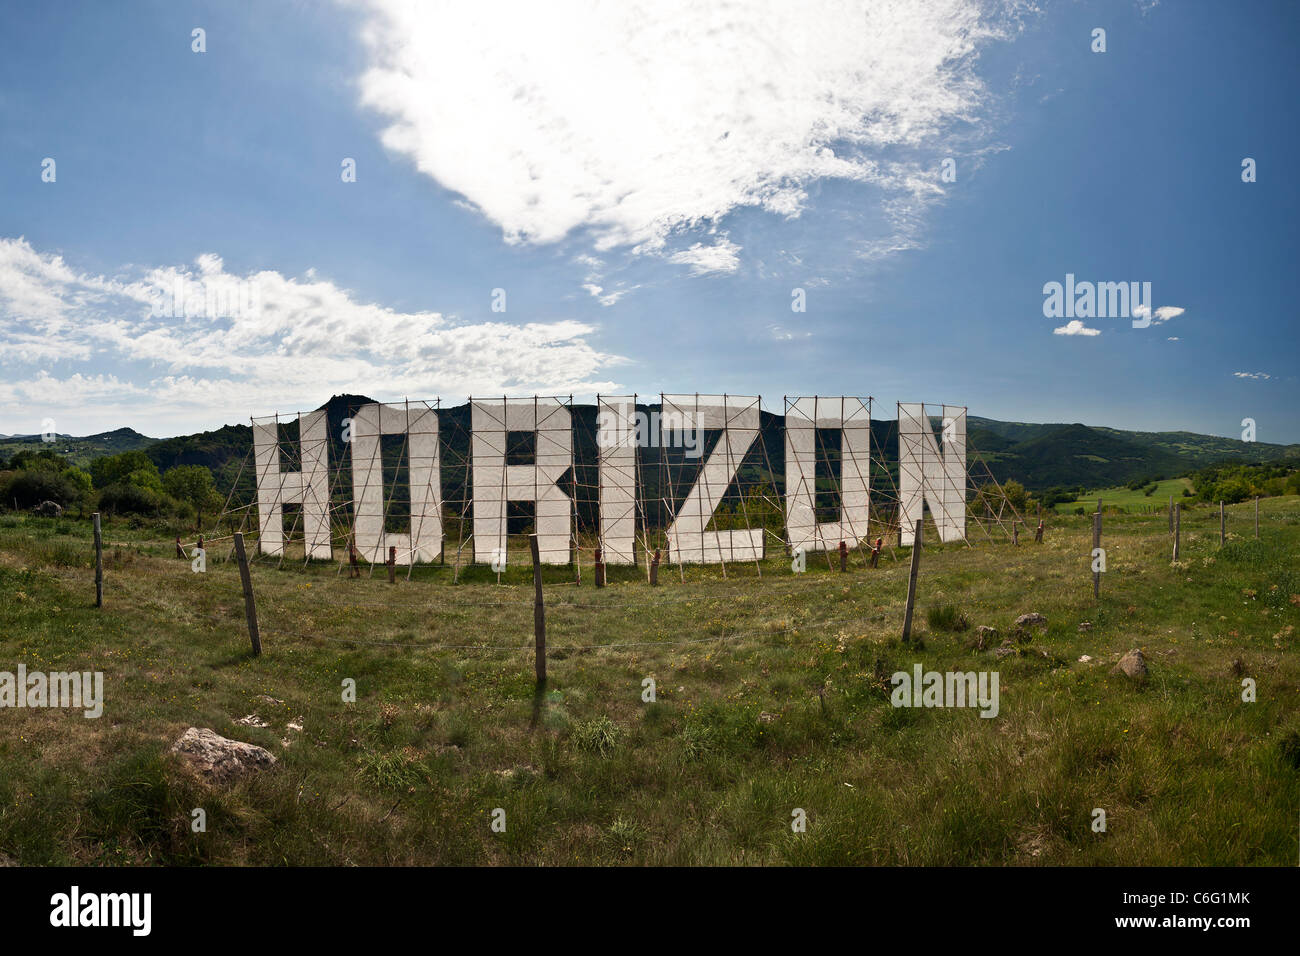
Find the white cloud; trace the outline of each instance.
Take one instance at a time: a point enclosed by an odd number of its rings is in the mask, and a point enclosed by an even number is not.
[[[1176,336],[1172,337],[1168,337],[1167,340],[1168,341],[1172,342],[1176,342],[1180,341],[1180,338]]]
[[[509,242],[552,242],[582,230],[599,251],[629,246],[635,253],[693,257],[714,266],[697,272],[731,271],[739,247],[729,243],[707,260],[698,243],[672,254],[738,207],[754,207],[786,218],[801,214],[812,183],[832,178],[877,187],[884,216],[904,237],[866,242],[867,259],[916,246],[919,210],[943,193],[937,179],[939,144],[958,128],[965,138],[982,129],[986,92],[973,68],[982,44],[1011,34],[1009,8],[982,0],[819,0],[734,3],[664,0],[649,5],[576,0],[456,3],[362,0],[369,13],[363,34],[369,63],[359,82],[361,102],[385,116],[384,144],[497,223]]]
[[[1150,317],[1153,324],[1161,324],[1185,313],[1185,308],[1173,306],[1162,306],[1155,309],[1153,314],[1149,304],[1138,304],[1133,306],[1132,311],[1133,316],[1141,319]]]
[[[1086,327],[1082,321],[1078,320],[1072,320],[1064,326],[1055,328],[1052,333],[1056,335],[1073,336],[1096,336],[1101,334],[1099,329]]]
[[[570,319],[548,323],[463,322],[436,312],[405,313],[364,301],[311,271],[300,280],[269,270],[241,277],[226,272],[221,257],[205,253],[191,267],[161,266],[133,279],[80,274],[57,256],[38,253],[23,239],[0,239],[0,415],[18,420],[0,431],[31,433],[29,422],[48,415],[144,428],[147,421],[193,423],[198,417],[238,420],[250,415],[317,407],[333,392],[356,391],[382,398],[457,398],[472,394],[585,394],[620,387],[600,374],[623,359],[594,350],[585,340],[596,328]],[[242,289],[232,310],[204,313],[204,289]],[[170,315],[171,292],[182,281],[190,294],[178,318]],[[152,314],[160,301],[168,315]]]
[[[712,245],[707,246],[697,242],[688,249],[669,256],[669,261],[689,266],[692,275],[721,274],[733,272],[739,267],[739,247],[724,236]]]
[[[1258,380],[1267,380],[1271,378],[1269,374],[1261,372],[1239,372],[1233,372],[1234,376],[1241,379]]]

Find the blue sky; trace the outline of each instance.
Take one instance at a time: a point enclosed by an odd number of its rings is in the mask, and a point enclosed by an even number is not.
[[[1240,435],[1242,418],[1255,419],[1259,441],[1300,442],[1297,323],[1291,307],[1300,211],[1294,174],[1297,9],[1293,3],[1046,3],[1042,11],[959,0],[918,0],[900,5],[664,3],[637,17],[626,6],[366,3],[98,3],[18,6],[8,12],[0,55],[0,433],[35,433],[51,417],[60,432],[82,434],[124,425],[163,436],[317,406],[335,392],[457,401],[468,395],[699,392],[761,395],[778,412],[782,395],[873,395],[888,419],[897,400],[965,404],[975,416]],[[1086,318],[1081,335],[1043,312],[1045,282],[1150,282],[1157,320],[1135,329],[1128,318]],[[154,315],[157,294],[181,280],[249,292],[243,314]],[[1256,160],[1257,182],[1241,182],[1242,158]],[[193,28],[206,30],[206,53],[192,52]],[[356,160],[356,182],[341,181],[343,159]],[[1106,52],[1092,52],[1094,28],[1106,30]],[[41,181],[45,158],[55,160],[55,182]],[[791,311],[794,289],[803,289],[806,311]],[[956,181],[940,176],[946,158],[955,160]]]

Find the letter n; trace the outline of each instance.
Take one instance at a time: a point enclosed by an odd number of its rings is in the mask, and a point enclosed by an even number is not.
[[[901,522],[900,542],[908,547],[912,544],[915,522],[922,519],[925,505],[929,507],[943,542],[964,540],[966,513],[966,407],[943,405],[943,452],[940,452],[923,403],[900,403],[898,407],[899,451],[899,510]]]

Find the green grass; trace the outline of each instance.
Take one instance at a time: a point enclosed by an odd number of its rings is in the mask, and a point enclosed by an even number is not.
[[[1167,511],[1169,499],[1172,495],[1175,502],[1181,502],[1186,506],[1190,500],[1183,497],[1183,491],[1192,487],[1190,479],[1184,477],[1163,480],[1156,483],[1156,488],[1150,495],[1144,494],[1148,486],[1135,490],[1122,486],[1106,488],[1090,491],[1073,502],[1059,502],[1054,509],[1060,514],[1071,514],[1079,507],[1085,508],[1086,515],[1095,512],[1098,498],[1103,499],[1103,508],[1125,510],[1143,513],[1154,509]]]
[[[722,569],[661,567],[660,588],[648,588],[641,569],[611,568],[609,587],[573,586],[571,568],[546,569],[549,686],[538,696],[533,685],[531,575],[520,548],[499,585],[488,568],[423,567],[391,586],[382,572],[350,581],[333,564],[259,561],[252,567],[265,653],[250,656],[238,575],[221,542],[210,542],[208,573],[193,574],[162,532],[112,523],[105,528],[105,609],[95,609],[87,522],[0,518],[0,670],[103,670],[107,700],[100,720],[58,710],[0,709],[0,853],[26,864],[862,864],[1295,865],[1300,784],[1300,576],[1300,498],[1265,499],[1260,543],[1252,540],[1253,502],[1229,508],[1229,544],[1219,548],[1217,508],[1184,513],[1182,560],[1173,566],[1164,515],[1107,515],[1103,543],[1109,552],[1100,601],[1092,599],[1090,518],[1050,516],[1043,545],[983,541],[925,548],[911,646],[900,643],[908,552],[886,552],[873,572],[853,553],[848,574],[813,560],[796,576],[783,559]],[[167,748],[190,725],[268,747],[281,761],[275,769],[221,789],[207,789],[187,775]],[[1001,713],[986,720],[974,709],[893,709],[889,675],[917,664],[927,670],[998,671]],[[1048,618],[1002,660],[951,626],[960,617],[1011,636],[1015,617],[1034,610]],[[1142,647],[1151,673],[1142,686],[1107,674],[1129,648]],[[1258,682],[1257,702],[1241,701],[1242,674]],[[1094,807],[1107,810],[1107,832],[1091,831]],[[793,809],[807,811],[807,832],[790,831]],[[206,810],[207,832],[191,831],[192,809]],[[342,702],[343,679],[356,680],[357,703]],[[505,833],[490,829],[495,809],[506,813]],[[255,713],[268,727],[235,723]]]

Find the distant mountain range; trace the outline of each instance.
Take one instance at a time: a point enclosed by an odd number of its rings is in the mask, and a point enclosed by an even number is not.
[[[1074,423],[1042,424],[1000,421],[970,415],[968,419],[968,447],[980,456],[999,480],[1016,479],[1032,490],[1058,486],[1108,487],[1138,478],[1175,477],[1221,461],[1262,462],[1294,457],[1300,465],[1300,446],[1242,441],[1187,432],[1140,432]],[[128,427],[80,438],[60,435],[55,443],[43,444],[40,435],[0,437],[0,457],[34,446],[48,447],[81,466],[102,455],[142,448],[162,470],[181,464],[202,464],[213,470],[220,488],[231,488],[244,465],[253,438],[250,425],[227,425],[217,430],[163,439],[150,438]],[[332,444],[337,444],[342,420],[371,399],[358,395],[338,395],[324,405],[330,419]],[[780,416],[764,412],[762,438],[767,457],[778,470],[783,457]],[[873,441],[892,465],[897,455],[896,421],[874,420]],[[444,432],[469,431],[468,406],[463,405],[441,409]],[[574,405],[576,423],[594,436],[595,406]],[[250,468],[244,468],[243,484],[251,480]]]
[[[8,457],[23,449],[47,448],[56,452],[79,466],[83,466],[96,457],[147,447],[160,440],[148,437],[128,427],[124,427],[111,431],[83,437],[55,434],[55,441],[46,443],[40,434],[32,435],[0,435],[0,457]]]
[[[1226,461],[1261,462],[1300,457],[1300,444],[1284,445],[1236,440],[1187,432],[1142,432],[1079,424],[1039,424],[1004,422],[968,415],[968,444],[978,451],[999,479],[1016,479],[1032,489],[1060,486],[1108,487],[1138,478],[1177,477],[1208,465]]]

